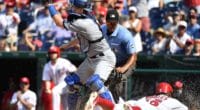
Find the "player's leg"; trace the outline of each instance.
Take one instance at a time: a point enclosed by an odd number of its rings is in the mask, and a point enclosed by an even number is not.
[[[95,74],[91,76],[90,77],[88,80],[92,80],[92,78],[96,78],[96,82],[93,82],[94,85],[93,86],[97,85],[102,87],[100,88],[102,89],[98,90],[98,93],[100,93],[99,95],[104,98],[107,99],[109,99],[105,97],[107,96],[104,97],[104,95],[108,95],[109,98],[110,96],[110,100],[114,102],[113,98],[111,93],[104,84],[103,80],[104,81],[106,81],[111,73],[115,66],[115,61],[116,61],[115,57],[113,57],[112,58],[112,53],[108,52],[111,53],[108,55],[111,55],[110,57],[106,56],[105,57],[101,57],[101,60],[100,61],[93,64],[94,65],[96,65],[92,68],[95,68]]]
[[[93,74],[93,75],[89,77],[86,83],[87,88],[88,87],[93,91],[97,91],[97,92],[99,95],[101,97],[108,100],[113,101],[113,97],[112,97],[111,93],[104,84],[105,83],[101,80],[99,75],[97,74]]]
[[[42,84],[42,90],[41,99],[43,107],[44,110],[53,110],[52,96],[52,93],[46,93],[44,89],[45,87],[44,81]],[[53,87],[54,89],[54,84],[55,83],[51,82],[51,91],[52,89]]]
[[[61,82],[61,83],[54,87],[52,91],[53,101],[53,110],[60,110],[61,104],[61,95],[63,94],[62,91],[63,93],[63,88],[67,86],[65,82]]]

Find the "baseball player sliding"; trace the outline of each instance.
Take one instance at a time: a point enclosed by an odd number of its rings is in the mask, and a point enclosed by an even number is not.
[[[143,110],[188,110],[188,107],[186,106],[176,99],[171,97],[172,91],[173,93],[173,89],[172,87],[169,83],[165,82],[163,82],[159,83],[156,87],[156,95],[151,96],[147,96],[142,98],[137,101],[137,105],[139,105],[142,109]]]
[[[43,71],[43,73],[42,80],[44,81],[44,85],[45,89],[44,89],[46,94],[51,94],[52,92],[53,99],[52,97],[53,103],[53,110],[60,110],[60,106],[62,105],[63,110],[68,110],[68,96],[67,91],[68,89],[65,82],[64,81],[64,77],[65,79],[66,75],[72,72],[74,72],[78,69],[68,60],[60,57],[60,50],[59,48],[55,46],[51,46],[48,51],[48,56],[50,60],[49,62],[45,64]],[[54,86],[52,90],[51,89],[51,81],[53,82],[55,86]],[[47,97],[45,98],[48,98],[52,96],[50,95],[46,95]]]
[[[99,96],[105,99],[112,100],[113,100],[112,96],[109,90],[105,87],[104,83],[107,79],[111,72],[115,66],[116,62],[116,58],[115,55],[110,48],[109,45],[106,40],[103,36],[100,28],[96,21],[96,19],[88,12],[86,8],[89,7],[90,3],[88,1],[84,0],[72,0],[70,2],[72,6],[68,18],[64,20],[63,19],[55,8],[55,6],[50,4],[48,8],[51,15],[55,22],[57,26],[63,27],[72,31],[76,32],[80,45],[82,52],[86,53],[87,57],[86,58],[79,67],[76,73],[71,74],[66,77],[65,81],[68,85],[68,86],[72,87],[77,84],[81,84],[85,85],[93,91],[97,91]]]
[[[119,103],[115,104],[108,100],[103,99],[99,97],[95,97],[95,93],[94,93],[91,95],[86,107],[88,108],[85,110],[188,110],[188,107],[186,106],[176,99],[171,97],[171,95],[173,91],[172,87],[169,83],[165,82],[162,82],[158,84],[156,88],[156,95],[148,96],[142,98],[138,100],[134,100],[124,101],[121,99],[120,98]],[[100,108],[102,109],[99,109]]]

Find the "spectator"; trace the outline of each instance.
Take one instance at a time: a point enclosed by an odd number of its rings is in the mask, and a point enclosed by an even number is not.
[[[164,0],[164,4],[167,4],[171,2],[180,2],[182,0]]]
[[[24,33],[29,32],[34,30],[35,31],[38,33],[38,37],[43,43],[42,51],[43,50],[48,50],[48,49],[54,42],[52,34],[52,31],[55,27],[55,22],[54,24],[53,20],[50,15],[47,7],[43,7],[39,12],[40,12],[34,22],[26,28],[23,32]],[[35,9],[38,10],[40,9]]]
[[[55,44],[56,46],[60,46],[67,43],[72,39],[73,33],[71,31],[67,30],[64,29],[56,26],[52,32],[53,34],[53,36],[55,40]]]
[[[20,24],[20,18],[17,12],[16,14],[14,11],[15,5],[15,1],[11,0],[7,0],[5,1],[6,7],[6,12],[0,15],[0,20],[1,18],[0,25],[1,23],[1,28],[0,30],[4,32],[5,30],[7,36],[8,35],[13,35],[17,36],[18,32],[17,34],[18,26],[19,22]]]
[[[189,9],[188,15],[190,15],[188,16],[193,15],[198,16],[198,13],[196,8],[194,7],[192,7],[190,8]]]
[[[34,42],[33,35],[30,33],[25,33],[23,37],[19,40],[18,46],[18,50],[21,51],[36,51],[37,49],[37,45],[34,44]]]
[[[128,12],[123,12],[125,11],[124,8],[124,4],[125,0],[116,0],[114,8],[118,11],[120,17],[121,16],[127,15]]]
[[[198,14],[200,14],[200,1],[198,0],[183,0],[184,4],[189,8],[194,7],[197,9]]]
[[[29,78],[25,77],[21,77],[20,80],[20,90],[16,91],[13,95],[10,103],[11,105],[11,110],[15,110],[15,106],[17,110],[36,110],[36,104],[37,100],[36,93],[32,91],[29,89],[30,85],[30,83]]]
[[[178,29],[178,23],[181,19],[180,13],[177,11],[176,11],[171,14],[173,15],[168,15],[168,23],[164,25],[163,29],[164,27],[164,31],[165,30],[172,33],[177,33]]]
[[[143,50],[142,46],[142,42],[140,34],[142,28],[142,24],[140,20],[140,19],[137,18],[137,8],[133,6],[130,6],[129,9],[129,20],[126,22],[125,22],[123,26],[125,26],[128,30],[129,28],[129,30],[132,34],[134,39],[136,52],[138,53],[142,51]]]
[[[43,70],[43,74],[42,79],[44,83],[44,95],[45,93],[48,99],[51,97],[51,93],[53,97],[53,110],[60,110],[60,106],[61,108],[62,106],[63,110],[72,110],[71,106],[72,107],[76,106],[73,101],[76,100],[77,96],[76,98],[75,95],[70,98],[67,97],[70,96],[67,92],[67,89],[68,87],[64,81],[64,79],[68,73],[69,74],[75,72],[77,68],[68,60],[60,57],[61,53],[59,48],[55,46],[51,46],[48,51],[48,56],[50,60],[50,61],[46,63]],[[51,89],[50,83],[51,81],[53,82],[55,86]]]
[[[191,39],[191,37],[186,33],[187,23],[184,21],[180,21],[178,24],[178,32],[174,35],[170,35],[169,38],[170,36],[170,41],[168,47],[170,51],[171,54],[184,54],[184,50],[187,39]]]
[[[164,0],[148,0],[148,10],[151,10],[153,8],[158,8],[162,9],[164,6]]]
[[[187,39],[184,50],[184,54],[187,56],[194,54],[193,53],[194,44],[194,40],[192,39]]]
[[[0,14],[4,13],[5,9],[4,0],[0,0]]]
[[[107,5],[106,7],[107,3],[105,2],[101,2],[100,5],[94,8],[94,12],[96,17],[100,24],[105,24],[106,23],[105,18],[107,11]]]
[[[6,52],[10,51],[10,49],[7,43],[6,38],[8,37],[4,36],[2,37],[0,37],[0,51],[6,51]]]
[[[166,47],[167,39],[165,38],[166,36],[166,34],[164,30],[162,29],[164,28],[158,28],[154,33],[155,40],[152,45],[152,53],[153,55],[158,54],[164,54],[166,51]]]
[[[192,55],[196,56],[200,56],[200,40],[195,40],[195,43],[194,54]]]
[[[23,32],[34,20],[34,14],[33,16],[34,9],[32,4],[31,6],[31,1],[29,0],[16,0],[18,5],[18,12],[20,16],[21,21],[19,25],[19,30],[18,28],[19,36],[21,37]]]
[[[0,15],[0,34],[1,34],[5,33],[8,38],[7,41],[9,43],[10,51],[15,51],[17,50],[17,46],[16,43],[17,45],[18,35],[17,37],[18,33],[18,25],[20,22],[20,18],[18,14],[14,12],[15,2],[16,1],[11,0],[7,0],[6,2],[5,0],[6,8],[6,13]]]
[[[196,14],[191,14],[188,16],[189,20],[189,24],[187,28],[187,33],[192,37],[195,39],[196,39],[200,38],[199,34],[198,36],[198,31],[200,30],[200,26],[197,22],[197,18],[198,19]]]
[[[141,20],[142,24],[142,30],[145,32],[150,32],[150,27],[151,23],[150,25],[149,12],[148,7],[147,0],[132,0],[132,5],[136,7],[138,10],[138,18]]]
[[[74,35],[70,30],[66,30],[63,28],[61,28],[57,26],[54,26],[56,27],[52,30],[52,34],[54,41],[55,39],[55,44],[56,46],[60,46],[67,43],[71,40],[73,35]],[[68,15],[66,11],[68,9],[66,7],[62,6],[59,11],[60,11],[61,14],[63,19],[66,19]]]
[[[8,48],[9,50],[7,51],[17,51],[17,49],[18,37],[17,37],[14,35],[8,35],[6,39],[6,44],[7,42]]]

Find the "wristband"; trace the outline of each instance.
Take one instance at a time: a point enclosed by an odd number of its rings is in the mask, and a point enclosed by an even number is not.
[[[48,8],[51,16],[52,16],[52,17],[58,13],[54,5],[50,5]]]

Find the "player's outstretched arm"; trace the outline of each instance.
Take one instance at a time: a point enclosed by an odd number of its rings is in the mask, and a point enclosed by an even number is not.
[[[63,28],[64,27],[63,24],[63,19],[60,14],[56,9],[54,5],[53,4],[49,4],[48,8],[51,15],[56,25]]]

